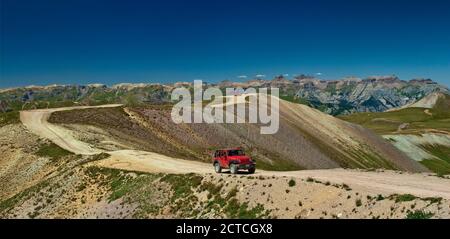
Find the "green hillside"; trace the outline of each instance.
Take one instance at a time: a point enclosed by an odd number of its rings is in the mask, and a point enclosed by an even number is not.
[[[442,95],[446,97],[438,99],[434,108],[430,109],[420,108],[406,108],[401,110],[388,112],[359,113],[355,114],[338,116],[338,118],[354,123],[359,124],[367,128],[371,129],[379,134],[406,133],[415,133],[430,129],[450,132],[450,95]],[[404,130],[398,130],[400,126],[406,124]]]
[[[429,169],[439,174],[450,174],[450,96],[442,93],[432,109],[421,108],[407,108],[395,111],[374,113],[360,113],[338,117],[344,120],[361,125],[374,131],[378,134],[383,136],[399,149],[412,158],[419,157],[421,163]]]

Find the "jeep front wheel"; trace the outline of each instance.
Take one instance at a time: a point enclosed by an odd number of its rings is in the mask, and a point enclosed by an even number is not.
[[[216,162],[214,165],[215,172],[217,173],[221,173],[222,169],[219,163]]]
[[[231,174],[237,174],[238,170],[238,166],[235,164],[231,164],[230,166],[230,170]]]
[[[254,174],[256,169],[257,168],[251,167],[253,168],[249,168],[248,171],[249,174]]]

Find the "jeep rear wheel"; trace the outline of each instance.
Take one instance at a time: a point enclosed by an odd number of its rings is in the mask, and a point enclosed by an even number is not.
[[[219,163],[216,162],[214,165],[215,172],[217,173],[221,173],[222,169]]]
[[[231,174],[237,174],[238,170],[238,166],[235,164],[231,164],[230,166],[230,170]]]

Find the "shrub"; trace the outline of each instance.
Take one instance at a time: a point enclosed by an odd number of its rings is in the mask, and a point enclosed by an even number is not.
[[[443,199],[442,197],[429,197],[422,199],[426,201],[427,201],[431,204],[438,203],[436,204],[440,204]]]
[[[228,200],[235,197],[236,196],[238,191],[237,187],[235,187],[227,194],[226,199],[227,200]]]
[[[357,207],[358,207],[362,206],[362,202],[361,199],[356,199],[355,203]]]
[[[413,195],[409,194],[403,194],[401,195],[396,195],[395,197],[395,201],[396,203],[401,202],[405,202],[415,200],[417,197]]]
[[[429,213],[420,210],[416,210],[416,211],[408,213],[406,219],[429,219],[435,214],[428,212]]]
[[[288,182],[289,187],[292,187],[296,185],[296,181],[292,179]]]
[[[47,144],[41,145],[39,149],[36,153],[36,155],[43,157],[48,157],[52,159],[52,160],[56,160],[60,158],[65,156],[72,155],[72,153],[62,148],[55,144],[51,143],[49,144]]]
[[[346,184],[342,184],[342,188],[346,190],[347,191],[351,191],[352,189]]]

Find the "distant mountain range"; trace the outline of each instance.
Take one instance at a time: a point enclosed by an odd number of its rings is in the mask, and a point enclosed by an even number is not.
[[[307,75],[301,75],[289,80],[281,75],[271,80],[255,79],[245,82],[237,82],[225,81],[215,84],[205,84],[209,86],[214,86],[223,89],[229,87],[240,87],[244,88],[253,87],[257,88],[264,87],[280,87],[280,97],[291,102],[305,104],[332,115],[346,114],[358,112],[381,112],[411,104],[434,92],[450,93],[448,87],[439,84],[429,79],[416,79],[408,81],[401,80],[395,76],[383,76],[369,77],[365,79],[355,78],[348,78],[332,81],[318,79]],[[148,103],[159,103],[170,102],[170,92],[176,87],[192,87],[192,82],[179,82],[172,84],[129,84],[125,83],[109,86],[103,84],[32,86],[7,89],[0,90],[0,112],[11,110],[65,106],[77,104],[88,105],[96,105],[110,103],[121,103],[129,105],[136,105]]]

